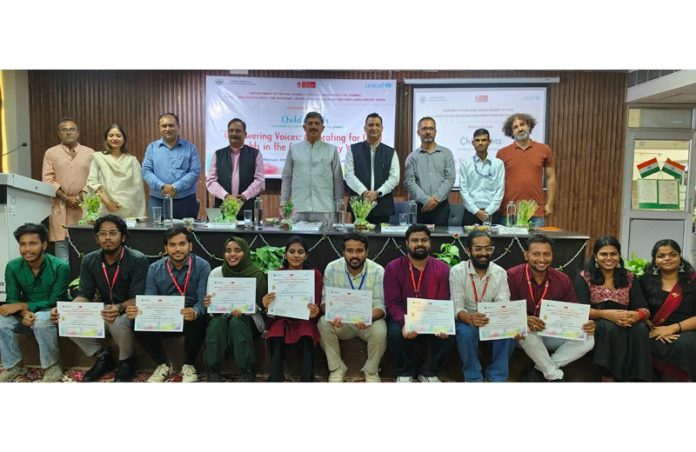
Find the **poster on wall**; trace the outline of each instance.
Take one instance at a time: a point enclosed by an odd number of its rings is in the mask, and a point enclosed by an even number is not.
[[[223,76],[206,76],[206,172],[214,151],[229,145],[227,137],[227,123],[235,117],[245,121],[247,128],[246,144],[261,150],[264,160],[266,178],[280,178],[290,144],[306,139],[303,127],[304,114],[317,110],[324,118],[323,140],[337,147],[342,163],[350,145],[365,140],[364,123],[367,115],[376,111],[383,119],[383,143],[394,147],[395,136],[396,80],[354,80],[291,78],[262,78]]]

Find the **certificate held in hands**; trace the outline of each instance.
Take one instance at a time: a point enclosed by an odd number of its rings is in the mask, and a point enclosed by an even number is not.
[[[527,334],[527,323],[526,300],[517,300],[506,302],[490,302],[480,303],[477,305],[479,313],[485,314],[488,319],[488,323],[484,326],[479,327],[479,337],[481,341],[513,338],[519,335],[523,335]]]
[[[66,302],[58,301],[57,305],[59,320],[58,326],[59,336],[65,337],[92,338],[105,338],[105,327],[101,312],[104,308],[103,303],[93,302]]]
[[[585,341],[587,336],[586,332],[582,330],[582,325],[588,322],[589,316],[590,305],[577,303],[546,300],[542,300],[539,317],[545,324],[545,328],[537,334],[540,336],[553,337],[570,340]]]
[[[351,324],[355,324],[362,322],[370,326],[372,322],[372,290],[360,290],[346,289],[331,287],[326,287],[326,313],[325,317],[327,321],[339,320],[344,323]]]
[[[268,314],[272,316],[280,316],[308,320],[310,314],[307,305],[315,303],[314,290],[314,282],[315,272],[312,270],[289,270],[285,271],[274,271],[268,272],[268,281],[269,293],[274,292],[276,296],[275,300],[268,306]]]
[[[439,334],[444,333],[450,335],[455,335],[455,327],[453,311],[453,304],[452,300],[435,300],[409,297],[407,300],[407,312],[405,318],[405,327],[406,331],[412,331],[421,334]]]
[[[219,313],[228,314],[235,310],[239,311],[243,314],[253,314],[256,310],[256,278],[209,278],[208,283],[208,292],[212,297],[211,303],[206,312],[212,314]]]
[[[161,332],[182,332],[184,319],[181,311],[185,306],[185,297],[182,296],[136,295],[136,306],[138,309],[138,314],[135,320],[134,331]]]

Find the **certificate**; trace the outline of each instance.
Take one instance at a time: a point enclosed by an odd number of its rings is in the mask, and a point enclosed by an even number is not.
[[[353,324],[361,322],[371,326],[372,320],[372,290],[360,290],[346,289],[331,287],[326,287],[326,313],[325,317],[327,321],[340,320],[344,323]]]
[[[179,332],[183,331],[183,316],[180,311],[185,307],[185,296],[164,296],[154,295],[150,296],[140,295],[136,295],[136,305],[138,309],[138,314],[135,320],[134,331],[164,332]]]
[[[517,300],[506,302],[490,302],[480,303],[477,305],[479,313],[485,314],[488,319],[488,324],[484,326],[479,327],[479,337],[481,341],[513,338],[518,335],[523,335],[527,333],[527,323],[526,300]]]
[[[434,334],[445,333],[449,335],[455,335],[455,327],[453,311],[453,304],[452,300],[435,300],[419,298],[407,298],[407,313],[405,317],[405,327],[406,331],[413,331],[419,334]]]
[[[314,289],[314,280],[315,272],[312,270],[289,270],[287,271],[274,271],[268,272],[268,282],[269,292],[275,292],[276,298],[268,307],[268,314],[274,316],[279,316],[309,320],[309,310],[307,304],[315,304]]]
[[[57,306],[59,317],[58,329],[59,336],[68,337],[97,338],[105,338],[105,327],[101,312],[104,308],[104,304],[97,302],[66,302],[58,301]]]
[[[219,313],[227,314],[237,310],[244,314],[252,314],[256,312],[256,278],[244,278],[225,277],[221,278],[208,278],[208,293],[212,298],[210,306],[207,308],[207,312],[212,314]]]
[[[589,316],[590,305],[577,303],[555,301],[543,299],[541,305],[539,318],[545,323],[545,328],[537,334],[540,336],[554,337],[571,340],[586,341],[586,334],[582,329],[582,325],[588,322]]]

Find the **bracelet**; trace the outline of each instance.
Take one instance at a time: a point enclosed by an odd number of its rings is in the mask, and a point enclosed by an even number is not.
[[[678,334],[682,332],[682,330],[680,322],[677,323],[679,329],[677,333]]]
[[[644,320],[646,316],[645,312],[641,310],[638,310],[636,311],[639,317],[639,320]]]

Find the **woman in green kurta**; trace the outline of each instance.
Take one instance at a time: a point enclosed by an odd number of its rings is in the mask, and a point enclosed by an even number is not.
[[[255,296],[256,312],[252,314],[242,314],[238,309],[226,314],[212,314],[206,330],[204,358],[208,371],[208,381],[220,381],[220,370],[226,359],[231,352],[241,373],[240,381],[246,382],[255,381],[258,368],[254,347],[254,339],[262,334],[266,325],[266,317],[263,310],[262,298],[267,292],[267,276],[252,263],[249,246],[246,240],[233,236],[225,242],[224,260],[222,266],[216,268],[211,271],[209,278],[231,277],[236,278],[256,278],[256,292]],[[208,293],[204,299],[204,305],[207,309],[214,298]]]

